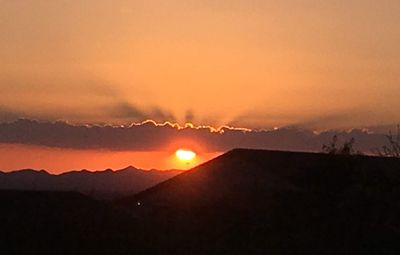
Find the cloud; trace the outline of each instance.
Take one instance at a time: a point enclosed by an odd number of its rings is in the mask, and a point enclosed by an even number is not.
[[[141,119],[145,118],[146,114],[141,110],[137,107],[125,102],[117,104],[115,107],[113,107],[109,113],[110,113],[111,117],[115,118],[130,119],[134,121],[137,121]]]
[[[252,128],[263,128],[286,127],[299,127],[314,130],[345,129],[349,129],[357,127],[383,126],[384,125],[392,126],[392,124],[397,122],[397,118],[386,118],[385,120],[379,117],[379,112],[368,110],[368,107],[357,106],[352,107],[336,107],[333,109],[327,109],[323,111],[317,108],[311,108],[307,111],[287,111],[270,108],[266,109],[263,107],[254,108],[243,112],[228,122],[231,126],[240,126],[245,125]],[[380,118],[379,122],[375,121]]]
[[[0,122],[9,122],[17,120],[19,118],[23,117],[24,114],[20,112],[9,110],[8,108],[0,106]]]
[[[114,84],[98,78],[85,75],[79,75],[76,77],[72,77],[72,75],[68,74],[57,73],[52,75],[41,76],[28,74],[17,76],[8,74],[0,73],[0,86],[5,94],[14,95],[28,94],[39,95],[46,94],[76,97],[78,95],[109,97],[116,97],[120,96],[120,92],[115,88]]]
[[[194,121],[194,117],[195,117],[193,112],[192,110],[188,110],[185,115],[185,122],[188,123],[193,123]]]
[[[312,129],[320,129],[318,130],[328,129],[332,127],[341,128],[348,128],[352,126],[365,126],[369,124],[374,122],[370,119],[376,116],[376,113],[364,109],[358,108],[353,108],[349,109],[343,109],[339,111],[333,111],[327,112],[323,114],[314,116],[311,118],[306,118],[292,125]]]
[[[130,103],[126,102],[116,103],[113,107],[106,109],[106,117],[110,119],[124,120],[126,122],[130,123],[134,122],[138,122],[149,119],[154,120],[159,122],[172,121],[176,119],[173,114],[162,109],[158,107],[147,107],[150,109],[144,110]]]
[[[190,126],[184,127],[168,122],[161,124],[151,121],[126,126],[94,125],[74,125],[63,122],[42,122],[24,119],[8,123],[0,123],[0,143],[14,143],[36,145],[63,148],[86,149],[126,150],[141,151],[162,150],[170,143],[176,141],[190,140],[200,144],[205,151],[226,151],[237,147],[247,148],[304,151],[320,151],[323,144],[328,142],[337,133],[341,141],[348,140],[353,136],[356,140],[356,149],[367,152],[384,144],[386,140],[384,134],[377,134],[357,129],[349,131],[327,131],[318,133],[296,127],[267,130],[252,130],[223,127],[216,129],[209,127],[202,127]],[[136,109],[127,107],[126,112],[136,116]]]
[[[0,122],[14,120],[24,117],[43,120],[66,120],[78,123],[82,123],[87,120],[93,123],[120,123],[139,122],[148,119],[153,119],[158,121],[175,120],[173,114],[157,106],[149,105],[139,105],[135,102],[142,101],[139,95],[143,96],[144,92],[139,89],[130,89],[130,93],[135,94],[136,98],[130,94],[124,93],[118,85],[103,79],[84,74],[80,75],[64,75],[56,72],[55,74],[36,77],[26,74],[19,77],[8,74],[4,74],[0,72],[0,99],[1,103],[0,112]]]
[[[162,109],[158,107],[152,107],[149,112],[147,116],[148,116],[148,119],[152,119],[160,122],[169,121],[175,121],[176,119],[176,117],[172,113]]]

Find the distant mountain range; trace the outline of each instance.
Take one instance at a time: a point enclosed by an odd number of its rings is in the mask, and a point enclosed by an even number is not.
[[[57,175],[51,174],[44,170],[37,170],[27,169],[10,172],[0,172],[0,189],[15,190],[57,191],[75,191],[98,198],[114,198],[121,195],[135,194],[181,173],[181,170],[170,170],[166,171],[156,170],[143,170],[130,166],[120,170],[109,169],[102,171],[98,171],[92,172],[87,170],[73,171],[64,173]]]

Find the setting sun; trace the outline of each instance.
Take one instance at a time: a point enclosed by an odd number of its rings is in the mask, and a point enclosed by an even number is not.
[[[193,160],[196,156],[196,153],[190,150],[182,149],[178,149],[175,154],[178,159],[182,161],[189,162]]]

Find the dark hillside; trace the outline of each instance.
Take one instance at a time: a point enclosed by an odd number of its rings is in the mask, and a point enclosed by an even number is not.
[[[126,207],[135,215],[143,220],[160,227],[160,238],[172,252],[184,252],[193,249],[201,253],[217,252],[221,254],[247,254],[252,253],[263,254],[267,251],[271,254],[397,254],[400,250],[400,221],[398,217],[400,210],[400,159],[357,156],[336,156],[321,154],[250,150],[237,149],[134,196],[117,202]]]
[[[115,210],[104,204],[78,193],[70,192],[15,191],[4,191],[0,192],[0,202],[1,206],[0,215],[0,240],[1,254],[125,254],[132,225],[131,218],[126,215]]]

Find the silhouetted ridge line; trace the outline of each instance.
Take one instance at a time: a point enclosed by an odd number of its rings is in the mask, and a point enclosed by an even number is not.
[[[140,221],[146,223],[148,229],[159,229],[151,234],[152,238],[159,240],[164,245],[161,249],[146,247],[162,253],[163,249],[169,249],[169,253],[180,254],[194,250],[196,254],[308,254],[399,254],[400,220],[398,216],[400,212],[400,159],[361,156],[332,155],[317,153],[306,153],[240,149],[236,149],[135,195],[114,202]]]
[[[210,166],[214,166],[214,164],[224,166],[223,164],[232,160],[239,159],[243,162],[248,162],[254,160],[262,161],[267,155],[266,161],[269,157],[274,160],[278,159],[286,162],[292,158],[306,158],[311,161],[318,158],[319,159],[324,158],[328,159],[332,159],[332,157],[343,158],[369,158],[373,160],[375,159],[379,161],[378,157],[365,156],[361,155],[329,155],[324,153],[308,152],[285,151],[275,150],[259,150],[243,148],[237,148],[229,151],[213,159],[191,169],[184,172],[179,175],[172,178],[164,181],[139,193],[135,195],[135,199],[138,199],[142,196],[156,190],[161,189],[178,181],[182,180],[186,177],[191,175],[198,171],[202,171]],[[218,171],[218,169],[214,169],[213,171]],[[264,164],[268,164],[268,162],[264,162]],[[233,175],[236,171],[232,171]],[[239,169],[230,169],[235,170]]]
[[[107,169],[102,171],[96,171],[92,172],[85,169],[77,171],[66,172],[58,175],[49,173],[44,170],[39,171],[31,169],[25,169],[1,174],[0,179],[0,189],[27,190],[73,191],[76,191],[99,198],[112,198],[123,195],[134,194],[180,173],[180,170],[159,171],[157,170],[142,170],[129,166],[129,167],[115,171],[111,169]]]

